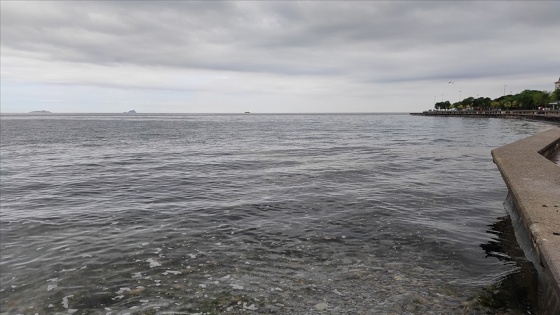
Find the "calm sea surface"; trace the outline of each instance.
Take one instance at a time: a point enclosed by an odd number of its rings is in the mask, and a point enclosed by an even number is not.
[[[439,314],[492,313],[505,310],[527,312],[527,305],[512,305],[505,293],[527,288],[505,288],[527,265],[511,237],[503,204],[507,190],[489,152],[493,149],[552,127],[545,123],[516,120],[428,117],[401,115],[137,115],[2,115],[1,120],[1,223],[1,312],[7,314],[185,314],[196,313],[221,314]]]

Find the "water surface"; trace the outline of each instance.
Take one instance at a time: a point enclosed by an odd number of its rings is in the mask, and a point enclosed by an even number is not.
[[[397,115],[145,115],[5,115],[1,117],[1,225],[1,311],[6,313],[39,314],[51,313],[172,314],[206,313],[303,314],[383,314],[387,313],[434,314],[493,313],[497,310],[527,307],[496,303],[478,304],[481,294],[519,273],[519,265],[507,259],[508,253],[491,250],[501,235],[494,228],[506,214],[502,204],[508,192],[490,155],[492,149],[552,127],[546,123],[513,120]]]

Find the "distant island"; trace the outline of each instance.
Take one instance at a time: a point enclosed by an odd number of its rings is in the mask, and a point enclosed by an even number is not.
[[[34,111],[28,112],[31,114],[52,114],[52,112],[44,110],[40,110],[38,111]]]
[[[129,110],[128,112],[124,112],[122,113],[129,114],[136,114],[136,111],[134,110]]]

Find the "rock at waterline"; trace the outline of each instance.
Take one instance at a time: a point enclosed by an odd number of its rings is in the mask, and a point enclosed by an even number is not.
[[[320,310],[326,310],[328,308],[328,304],[326,303],[319,303],[315,305],[315,309]]]

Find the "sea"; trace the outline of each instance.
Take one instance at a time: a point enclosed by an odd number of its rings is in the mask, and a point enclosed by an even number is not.
[[[508,191],[491,156],[492,149],[557,126],[544,122],[509,119],[411,116],[406,114],[5,114],[1,115],[0,177],[0,314],[535,314],[535,274],[516,242],[504,204]]]

